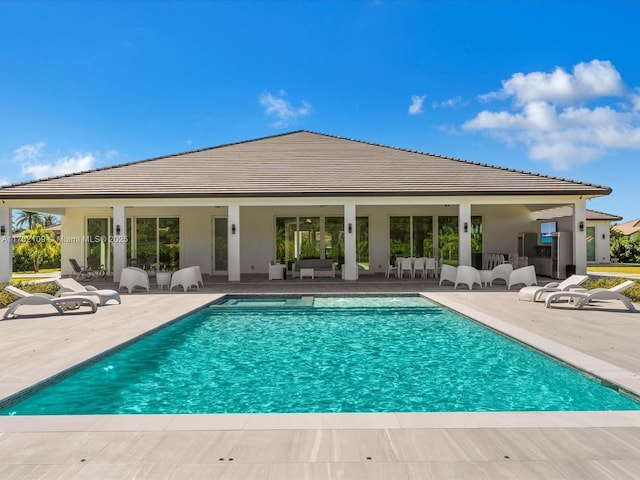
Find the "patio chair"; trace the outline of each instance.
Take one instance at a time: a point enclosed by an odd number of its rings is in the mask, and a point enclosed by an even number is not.
[[[127,267],[122,270],[120,280],[118,291],[124,287],[127,288],[128,293],[134,292],[135,287],[145,288],[149,292],[149,277],[147,272],[137,267]]]
[[[441,286],[443,281],[448,281],[455,285],[456,281],[457,271],[457,267],[446,264],[442,264],[440,274],[440,278],[439,285]]]
[[[480,273],[476,268],[470,266],[466,266],[462,265],[457,267],[456,277],[455,282],[454,288],[461,284],[469,286],[469,290],[472,290],[474,284],[478,284],[482,289],[482,282],[481,278]]]
[[[55,280],[56,284],[62,288],[56,293],[56,297],[73,295],[86,296],[92,298],[100,305],[105,305],[110,300],[115,300],[119,304],[121,304],[120,294],[116,291],[111,289],[97,289],[96,287],[89,285],[86,286],[81,284],[72,278],[60,278]]]
[[[87,266],[97,277],[102,278],[106,275],[106,272],[103,264],[101,264],[98,257],[94,256],[88,256],[87,259]]]
[[[495,266],[491,271],[491,279],[490,284],[493,285],[494,280],[503,280],[507,284],[509,280],[510,275],[513,270],[513,265],[509,263],[503,263]]]
[[[427,277],[431,277],[436,278],[437,276],[437,263],[435,258],[429,257],[430,258],[425,258],[425,269]]]
[[[408,272],[409,278],[413,278],[413,274],[412,259],[410,258],[402,258],[400,266],[400,278],[404,278],[406,272],[407,274]]]
[[[79,281],[87,281],[92,279],[96,277],[96,275],[90,267],[81,266],[75,258],[70,258],[69,261],[72,267],[73,271],[71,277]]]
[[[399,277],[398,270],[399,270],[394,260],[390,259],[388,263],[385,275],[385,278],[389,278],[392,273],[397,279]]]
[[[3,317],[5,319],[18,316],[15,313],[18,308],[25,305],[37,306],[48,305],[52,306],[58,314],[63,314],[70,310],[76,310],[81,307],[86,306],[90,308],[92,313],[97,312],[97,304],[93,299],[85,296],[75,296],[57,297],[44,293],[30,293],[11,285],[5,287],[6,291],[18,297],[18,299],[8,305],[7,309]]]
[[[548,283],[543,286],[528,286],[521,289],[518,294],[518,300],[534,302],[543,300],[542,296],[546,293],[551,292],[567,291],[580,285],[589,278],[587,275],[575,275],[575,274],[560,282],[552,282]]]
[[[171,291],[174,287],[182,286],[185,293],[191,287],[196,287],[199,291],[199,285],[196,268],[192,267],[188,267],[179,270],[173,273],[169,290]]]
[[[637,311],[631,299],[620,293],[636,283],[630,279],[620,284],[610,288],[597,288],[583,292],[575,291],[561,291],[552,293],[546,298],[545,305],[548,308],[552,308],[552,306],[562,299],[568,299],[569,303],[579,309],[583,309],[584,306],[596,301],[609,300],[618,300],[622,302],[629,311],[633,312]]]
[[[186,268],[190,268],[194,270],[196,277],[197,278],[199,287],[203,287],[204,286],[203,279],[200,266],[195,265],[197,266],[188,267]]]
[[[419,276],[422,278],[426,278],[426,274],[425,259],[424,257],[419,257],[415,259],[415,260],[413,268],[413,275],[415,279]]]
[[[508,290],[510,290],[512,286],[520,284],[527,286],[537,285],[537,277],[535,271],[535,267],[532,265],[528,265],[514,270],[510,273],[508,282],[507,283]]]

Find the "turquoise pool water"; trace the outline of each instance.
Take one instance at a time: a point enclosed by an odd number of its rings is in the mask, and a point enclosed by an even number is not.
[[[605,410],[638,410],[639,403],[515,342],[420,297],[319,296],[276,298],[236,298],[199,310],[188,317],[2,410],[2,415],[81,414],[263,413],[288,412],[403,412]]]

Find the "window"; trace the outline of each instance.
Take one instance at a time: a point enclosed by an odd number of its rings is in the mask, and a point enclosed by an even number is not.
[[[459,245],[458,226],[458,216],[440,216],[438,219],[438,234],[439,254],[445,263],[453,265],[457,265],[458,261],[458,249]]]
[[[103,266],[106,271],[111,271],[112,259],[112,250],[109,242],[109,238],[111,230],[111,222],[109,218],[87,218],[87,225],[86,260],[86,265],[90,266],[93,268]]]
[[[214,228],[213,236],[214,240],[213,251],[214,259],[213,257],[214,272],[224,272],[228,271],[228,219],[225,217],[215,217],[213,221],[213,230]]]
[[[301,216],[299,217],[276,217],[276,262],[288,265],[297,259],[314,258],[323,258],[332,259],[339,267],[344,261],[344,217],[309,217]],[[356,260],[361,270],[369,270],[369,217],[356,217]]]
[[[595,226],[586,226],[586,244],[587,262],[596,262],[596,231]]]
[[[172,217],[166,218],[153,218],[134,218],[130,224],[128,221],[128,229],[135,224],[135,230],[132,234],[134,248],[130,251],[131,259],[135,258],[138,266],[150,270],[176,270],[180,268],[180,231],[179,218]]]

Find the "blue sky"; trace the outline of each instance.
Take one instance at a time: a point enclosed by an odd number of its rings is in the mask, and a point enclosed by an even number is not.
[[[625,221],[640,217],[637,189],[640,185],[640,64],[637,52],[637,23],[640,18],[640,2],[634,1],[438,1],[313,1],[222,1],[0,2],[0,183],[14,183],[303,129],[609,186],[615,191],[608,197],[589,201],[586,207],[623,216]]]

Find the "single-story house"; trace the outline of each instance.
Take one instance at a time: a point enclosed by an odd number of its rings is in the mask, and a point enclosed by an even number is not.
[[[10,237],[12,208],[60,215],[63,274],[70,273],[69,258],[98,257],[118,281],[122,269],[134,259],[153,268],[174,269],[198,264],[204,273],[226,276],[229,281],[240,281],[243,274],[267,273],[272,262],[288,265],[300,258],[332,259],[345,280],[357,280],[359,275],[384,272],[392,256],[431,256],[459,264],[481,266],[483,255],[517,253],[519,233],[525,232],[542,241],[540,211],[562,206],[572,213],[557,224],[568,233],[571,255],[563,260],[579,273],[587,270],[587,200],[612,193],[609,187],[306,131],[288,133],[61,176],[0,187],[0,234]],[[0,243],[0,281],[8,281],[11,274],[11,242]]]
[[[614,226],[613,228],[618,232],[624,236],[633,237],[640,234],[640,218]]]

